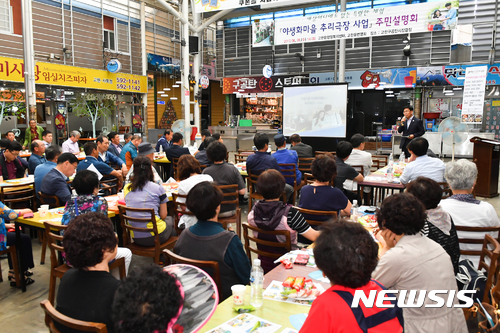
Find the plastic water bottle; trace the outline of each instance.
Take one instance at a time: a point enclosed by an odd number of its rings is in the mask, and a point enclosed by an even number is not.
[[[163,147],[161,144],[159,148],[159,153],[163,153]]]
[[[250,280],[251,289],[250,302],[252,306],[257,307],[261,307],[263,303],[263,289],[264,275],[260,259],[254,259],[251,271]]]
[[[353,222],[357,222],[358,218],[358,209],[359,209],[357,200],[353,200],[353,203],[351,209],[351,217],[350,217]]]
[[[393,168],[392,164],[390,164],[387,170],[387,182],[392,182],[393,180]]]
[[[393,160],[394,162],[393,158],[393,154],[391,153],[389,157],[388,165],[391,166],[393,165]]]
[[[400,168],[403,167],[405,159],[405,156],[403,152],[402,152],[399,157],[399,162]]]

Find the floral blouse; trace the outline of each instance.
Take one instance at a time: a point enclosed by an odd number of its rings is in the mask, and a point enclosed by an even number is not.
[[[62,219],[62,224],[67,225],[77,216],[84,213],[91,212],[101,212],[107,216],[108,210],[108,205],[106,199],[95,195],[72,195],[71,199],[67,201]]]
[[[6,242],[7,242],[6,234],[7,234],[6,228],[5,225],[5,219],[10,220],[14,220],[19,217],[18,216],[17,212],[16,212],[5,205],[1,202],[0,203],[0,251],[5,250],[7,246]]]

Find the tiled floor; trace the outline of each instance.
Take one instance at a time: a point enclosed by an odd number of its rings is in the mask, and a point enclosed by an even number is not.
[[[0,332],[47,332],[44,322],[44,317],[43,312],[40,306],[40,302],[48,297],[49,274],[50,264],[49,254],[47,254],[45,266],[40,264],[41,247],[37,239],[33,239],[33,249],[36,267],[33,269],[34,275],[32,278],[37,282],[27,287],[25,294],[16,288],[12,288],[7,280],[8,270],[8,265],[7,260],[1,260],[3,281],[0,285],[0,316],[2,325],[0,328]],[[152,259],[134,256],[131,265],[132,268],[152,263]],[[500,197],[490,199],[480,198],[480,199],[491,203],[499,214],[500,210]],[[244,220],[246,221],[248,206],[244,204],[242,215]]]

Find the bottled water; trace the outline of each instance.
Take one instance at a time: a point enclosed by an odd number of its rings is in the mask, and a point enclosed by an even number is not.
[[[404,153],[402,152],[399,157],[399,164],[401,168],[404,165],[405,157]]]
[[[393,158],[393,154],[391,153],[389,156],[388,165],[391,166],[393,165],[393,160],[394,162]]]
[[[254,259],[251,271],[250,280],[251,289],[250,302],[252,306],[257,307],[261,307],[263,303],[263,289],[264,275],[263,270],[261,267],[261,263],[260,259]]]
[[[390,164],[387,170],[387,180],[388,182],[392,182],[393,180],[393,166],[391,165]]]
[[[351,217],[350,217],[353,222],[357,222],[358,214],[358,209],[359,209],[357,200],[353,200],[353,202],[351,210]]]

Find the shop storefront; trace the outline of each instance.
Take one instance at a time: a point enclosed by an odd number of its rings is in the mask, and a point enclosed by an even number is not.
[[[123,134],[129,132],[143,135],[145,127],[143,126],[144,112],[144,107],[142,103],[142,94],[147,92],[147,78],[143,76],[120,73],[48,63],[37,62],[35,68],[35,77],[37,97],[37,123],[44,128],[55,133],[54,142],[61,144],[67,137],[69,131],[76,130],[82,131],[82,137],[94,137],[94,131],[96,135],[116,131]],[[3,83],[3,91],[22,91],[24,78],[22,59],[0,57],[0,79]],[[19,141],[23,136],[26,125],[25,115],[12,116],[12,111],[4,113],[0,129],[2,133],[14,129]],[[24,105],[24,97],[19,102]]]

